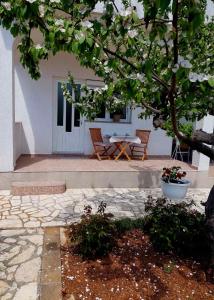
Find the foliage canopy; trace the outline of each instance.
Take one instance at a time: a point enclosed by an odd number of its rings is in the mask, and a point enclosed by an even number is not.
[[[87,87],[82,87],[85,96],[76,99],[76,105],[83,114],[92,119],[97,115],[104,103],[108,110],[113,111],[129,104],[134,109],[137,105],[144,108],[141,117],[153,116],[153,125],[173,132],[177,137],[197,150],[213,158],[214,151],[201,142],[212,144],[214,139],[211,135],[205,136],[205,140],[198,136],[190,137],[186,135],[180,120],[184,118],[191,122],[208,114],[214,114],[214,23],[212,18],[206,19],[206,1],[202,0],[143,0],[136,2],[136,8],[127,0],[122,0],[119,6],[114,0],[103,0],[103,13],[96,13],[95,8],[98,0],[81,0],[72,2],[64,0],[9,0],[0,2],[0,21],[3,26],[11,31],[14,37],[20,36],[19,48],[21,55],[21,62],[35,80],[40,77],[39,66],[40,60],[46,59],[51,55],[63,51],[74,54],[83,66],[91,69],[105,82],[103,87],[92,91]],[[41,31],[42,37],[41,44],[36,44],[32,35],[35,30]],[[69,101],[74,101],[65,87],[63,92]],[[69,79],[74,84],[71,73]]]

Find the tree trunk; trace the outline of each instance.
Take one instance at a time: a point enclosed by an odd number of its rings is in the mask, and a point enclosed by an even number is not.
[[[205,143],[210,145],[214,145],[214,133],[210,134],[204,131],[200,130],[196,130],[193,134],[193,140]]]
[[[214,160],[214,148],[211,148],[211,147],[204,144],[204,141],[200,141],[193,138],[189,138],[185,136],[181,135],[183,134],[181,133],[177,135],[178,139],[180,140],[191,147],[192,149],[197,151],[207,156],[211,159]],[[209,135],[208,133],[207,135]]]
[[[209,157],[213,160],[214,160],[214,150],[210,147],[205,144],[214,145],[214,134],[210,134],[205,132],[201,130],[196,130],[193,134],[192,138],[189,138],[180,133],[177,135],[178,139],[189,146],[194,150],[196,150]],[[163,117],[160,115],[156,115],[158,116],[153,117],[153,126],[156,128],[160,128],[164,129],[164,125],[165,121]]]
[[[208,274],[208,280],[213,282],[214,278],[214,185],[211,190],[207,201],[205,204],[205,209],[206,221],[205,225],[207,229],[207,235],[209,247],[209,262],[207,276]]]

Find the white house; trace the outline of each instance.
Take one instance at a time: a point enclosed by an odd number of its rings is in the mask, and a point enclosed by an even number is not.
[[[60,82],[65,81],[70,70],[79,84],[85,83],[94,87],[99,86],[100,82],[93,72],[80,66],[77,60],[71,55],[64,53],[59,53],[54,57],[50,57],[48,61],[42,61],[40,66],[42,77],[37,81],[32,80],[27,72],[22,66],[19,61],[19,54],[17,48],[18,41],[13,39],[10,33],[0,27],[0,172],[6,172],[13,171],[18,157],[22,154],[43,154],[62,153],[89,154],[92,150],[92,145],[90,140],[89,131],[89,127],[98,127],[102,129],[103,134],[134,134],[136,129],[152,129],[148,152],[151,155],[171,155],[172,139],[166,136],[165,132],[159,129],[154,131],[152,124],[152,120],[142,120],[137,117],[141,108],[131,111],[127,108],[124,114],[124,118],[118,123],[113,123],[110,114],[107,112],[101,116],[94,122],[90,122],[78,115],[74,107],[70,107],[63,98],[60,89]],[[200,154],[195,154],[194,159],[194,164],[202,169],[208,169],[209,163],[209,159]],[[207,117],[203,122],[202,127],[210,132],[213,132],[213,118]],[[35,38],[40,42],[39,36],[35,34]]]
[[[0,128],[4,129],[0,131],[0,171],[13,171],[17,158],[22,154],[40,154],[63,153],[88,154],[92,152],[92,147],[89,134],[89,127],[101,127],[103,134],[134,134],[136,129],[151,129],[152,131],[149,147],[149,155],[171,155],[172,139],[166,136],[164,131],[153,129],[151,120],[142,120],[138,119],[139,109],[131,111],[127,109],[123,119],[118,123],[113,123],[108,111],[94,122],[89,122],[84,118],[78,116],[74,108],[67,105],[60,92],[60,82],[65,81],[70,70],[79,84],[85,83],[94,87],[100,86],[100,80],[91,71],[80,66],[77,60],[71,55],[64,53],[60,53],[46,61],[41,62],[41,77],[38,81],[32,80],[27,72],[22,66],[19,61],[19,54],[16,46],[18,41],[14,40],[9,32],[1,28],[0,35],[0,47],[1,51],[0,58]]]

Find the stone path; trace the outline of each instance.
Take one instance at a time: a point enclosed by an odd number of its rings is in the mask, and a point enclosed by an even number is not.
[[[41,266],[41,261],[44,231],[42,227],[47,227],[62,226],[78,220],[83,212],[84,205],[90,204],[95,210],[101,201],[107,202],[107,211],[112,213],[117,217],[138,217],[144,215],[144,203],[148,196],[159,197],[161,193],[160,189],[75,189],[73,190],[68,190],[63,194],[58,195],[28,196],[19,197],[10,195],[8,191],[0,191],[0,293],[0,300],[34,300],[41,299],[39,295],[39,285]],[[210,189],[190,189],[186,199],[188,201],[194,199],[197,210],[204,211],[204,208],[200,205],[200,201],[206,201]]]
[[[39,274],[41,267],[41,259],[43,240],[43,231],[40,227],[36,229],[19,229],[1,230],[0,233],[0,300],[8,300],[12,299],[17,300],[35,300],[38,298],[37,291],[38,290]]]
[[[113,213],[117,217],[137,217],[143,215],[144,211],[144,202],[150,194],[156,197],[161,195],[160,189],[74,189],[72,190],[67,190],[64,194],[54,195],[30,196],[12,196],[4,192],[4,193],[0,191],[0,228],[35,228],[51,226],[62,226],[78,220],[83,211],[84,205],[89,204],[96,209],[100,201],[105,201],[107,204],[107,211]],[[193,199],[196,201],[198,210],[204,209],[200,205],[200,201],[206,201],[210,189],[190,189],[186,200]]]

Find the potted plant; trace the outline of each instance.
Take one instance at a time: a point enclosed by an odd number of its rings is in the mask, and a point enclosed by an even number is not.
[[[121,117],[122,115],[122,111],[121,110],[117,110],[112,113],[113,122],[120,122]]]
[[[185,175],[186,177],[186,172],[182,171],[180,166],[174,166],[170,168],[163,168],[163,172],[161,180],[161,184],[163,195],[173,200],[181,200],[185,198],[187,191],[188,188],[191,183],[189,180],[184,179]]]

